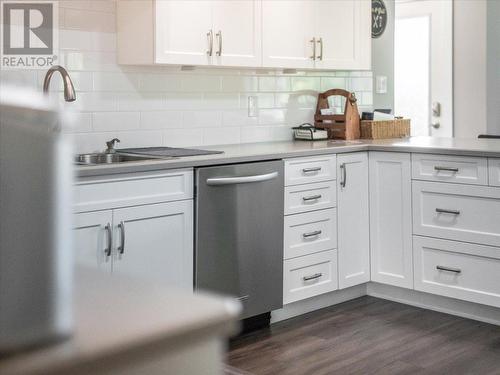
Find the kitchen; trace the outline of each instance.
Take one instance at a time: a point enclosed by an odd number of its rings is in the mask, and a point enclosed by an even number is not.
[[[375,8],[370,1],[148,1],[52,1],[60,68],[47,80],[47,69],[1,69],[2,95],[13,85],[40,91],[44,85],[51,103],[40,105],[49,123],[55,105],[65,109],[60,138],[74,149],[57,152],[66,156],[74,174],[71,205],[72,261],[77,265],[75,294],[77,317],[96,317],[103,329],[103,340],[87,336],[81,347],[91,350],[59,355],[56,347],[78,343],[83,332],[77,324],[74,336],[40,352],[11,355],[0,367],[5,373],[100,373],[104,365],[108,372],[151,373],[365,373],[438,372],[452,369],[458,373],[494,373],[498,371],[497,352],[500,318],[498,205],[500,201],[500,140],[476,138],[481,134],[498,134],[498,73],[493,42],[498,1],[452,1],[455,37],[467,27],[459,23],[464,15],[482,17],[486,27],[474,37],[454,39],[452,84],[453,122],[441,116],[439,129],[431,125],[428,136],[384,139],[359,139],[367,122],[354,119],[352,127],[360,132],[353,139],[294,140],[292,127],[315,122],[317,116],[338,116],[355,106],[359,115],[381,108],[395,109],[394,34],[397,2],[383,1],[385,19],[375,38],[370,19]],[[34,142],[2,143],[2,173],[12,173],[26,187],[28,176],[18,176],[8,161],[25,162],[36,170],[33,158],[22,152]],[[135,330],[142,340],[155,340],[156,358],[130,336],[126,353],[118,326],[128,327],[134,312],[152,325]],[[332,89],[345,90],[348,100],[337,95],[329,104],[334,114],[318,112],[318,94]],[[184,360],[172,356],[168,340],[185,340]],[[101,279],[107,310],[87,302],[104,298],[85,284],[95,285]],[[190,329],[206,346],[194,346],[181,331]],[[164,286],[172,296],[155,305],[152,292],[160,293]],[[10,256],[0,269],[16,281]],[[467,54],[482,47],[485,61],[467,59]],[[47,193],[40,188],[26,193],[37,203]],[[5,239],[12,228],[7,215],[1,217]],[[110,330],[108,320],[100,321],[98,312],[118,319]],[[2,197],[2,212],[16,210]],[[130,353],[136,353],[126,366],[117,364]],[[89,348],[103,342],[99,357]],[[227,297],[205,297],[206,289]],[[432,134],[451,128],[450,137]],[[9,293],[1,291],[2,303],[8,302]],[[189,361],[196,349],[201,361]],[[3,326],[2,335],[18,333]],[[163,328],[165,336],[147,334]],[[212,322],[209,336],[202,323]],[[12,315],[23,312],[13,304]],[[31,360],[39,366],[21,367]],[[22,120],[31,119],[28,108]],[[461,359],[456,355],[472,348]]]

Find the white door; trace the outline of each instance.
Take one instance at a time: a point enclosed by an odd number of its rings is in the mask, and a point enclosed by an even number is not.
[[[366,152],[343,154],[337,156],[337,175],[338,211],[338,250],[339,288],[341,289],[360,284],[370,281],[369,216],[368,185],[368,156]]]
[[[411,192],[411,159],[409,153],[378,152],[370,152],[369,157],[370,224],[371,280],[377,282],[413,289],[412,235]]]
[[[111,272],[112,229],[112,210],[107,211],[100,211],[85,213],[79,213],[74,215],[74,233],[75,255],[75,264],[92,268],[105,270]]]
[[[453,47],[452,1],[434,0],[420,1],[396,2],[395,45],[395,113],[412,119],[412,136],[428,136],[449,137],[453,136]]]
[[[156,0],[156,26],[155,30],[156,34],[156,38],[155,53],[156,63],[173,64],[179,64],[208,65],[213,61],[210,55],[211,43],[214,48],[215,37],[212,26],[212,2],[201,0]],[[216,52],[212,49],[213,54]]]
[[[265,0],[262,5],[263,27],[263,67],[314,68],[314,56],[313,51],[315,43],[312,42],[315,35],[315,2],[310,0]]]
[[[232,66],[261,66],[261,50],[262,34],[261,23],[262,15],[261,10],[262,0],[245,0],[235,1],[219,0],[213,2],[213,29],[215,34],[214,38],[214,62],[219,65]]]
[[[115,239],[114,246],[113,273],[123,274],[171,286],[182,287],[192,290],[193,286],[193,205],[191,200],[149,205],[114,210],[113,214]]]
[[[367,0],[351,1],[353,0],[341,0],[333,1],[315,0],[316,6],[316,30],[315,35],[317,39],[316,64],[316,68],[325,69],[371,69],[371,1]]]

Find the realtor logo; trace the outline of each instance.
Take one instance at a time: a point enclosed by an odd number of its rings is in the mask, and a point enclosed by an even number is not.
[[[12,69],[46,69],[51,67],[57,58],[58,36],[58,5],[56,1],[35,1],[1,0],[2,33],[1,40],[1,68]]]

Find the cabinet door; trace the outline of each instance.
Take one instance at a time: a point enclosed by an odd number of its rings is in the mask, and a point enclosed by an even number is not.
[[[75,263],[81,265],[92,268],[111,271],[111,262],[112,234],[112,211],[100,211],[85,213],[81,213],[74,215],[74,235],[75,257]]]
[[[339,288],[344,288],[368,282],[370,278],[369,245],[369,213],[368,190],[368,157],[366,152],[343,154],[337,156],[338,167],[337,174],[339,176],[337,184],[338,204],[338,228]]]
[[[252,66],[256,67],[261,65],[261,46],[262,36],[261,21],[262,17],[261,8],[262,0],[245,0],[235,1],[219,0],[213,2],[213,29],[215,34],[214,38],[214,51],[215,63],[219,65],[232,66]]]
[[[313,51],[313,44],[310,42],[314,36],[315,30],[315,5],[313,1],[301,0],[267,0],[262,3],[263,25],[263,67],[314,68]]]
[[[412,239],[411,192],[411,161],[410,154],[406,153],[378,152],[370,152],[369,157],[370,205],[371,272],[371,280],[400,287],[413,288]]]
[[[210,37],[208,34],[212,29],[212,2],[200,0],[156,0],[155,25],[156,40],[155,49],[155,62],[158,63],[170,64],[207,65],[211,63],[212,59],[207,52],[209,51]],[[214,33],[211,38],[215,38]]]
[[[193,205],[191,200],[118,209],[113,212],[115,242],[114,246],[113,273],[117,273],[148,280],[161,284],[192,289],[193,285]]]
[[[315,35],[317,39],[321,38],[317,45],[317,55],[315,67],[321,69],[371,69],[371,0],[337,0],[333,1],[315,0],[316,20],[317,18]]]

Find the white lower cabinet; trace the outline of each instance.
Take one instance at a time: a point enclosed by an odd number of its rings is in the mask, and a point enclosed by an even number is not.
[[[439,239],[415,236],[413,241],[414,259],[415,289],[421,291],[468,301],[492,306],[500,307],[500,248]]]
[[[368,154],[364,152],[337,155],[337,201],[338,223],[338,252],[339,288],[342,289],[370,281],[369,205],[368,190]]]
[[[193,288],[193,205],[192,201],[180,201],[167,203],[118,209],[114,211],[113,216],[115,227],[115,238],[113,266],[113,274],[123,274],[160,283],[188,288]]]
[[[127,275],[133,277],[171,286],[193,289],[193,226],[192,171],[182,170],[165,173],[147,173],[116,177],[88,178],[78,182],[75,189],[80,191],[83,185],[94,193],[89,200],[82,199],[78,200],[75,209],[80,211],[82,207],[97,207],[95,202],[99,202],[100,211],[79,212],[74,215],[75,259],[77,264],[102,270],[109,273]],[[163,187],[173,186],[171,195],[166,188],[159,192],[157,184]],[[116,199],[112,199],[111,186],[116,192]],[[176,201],[169,201],[179,197],[190,198]],[[124,207],[128,203],[131,207]]]
[[[284,288],[283,303],[286,304],[336,290],[338,288],[337,273],[337,250],[331,250],[287,260],[284,263]]]
[[[407,288],[413,288],[412,229],[411,200],[411,161],[410,154],[406,153],[380,152],[369,152],[370,225],[371,281]]]
[[[74,235],[75,257],[75,262],[86,267],[106,270],[111,272],[112,238],[112,232],[113,214],[111,210],[81,213],[74,215]]]

